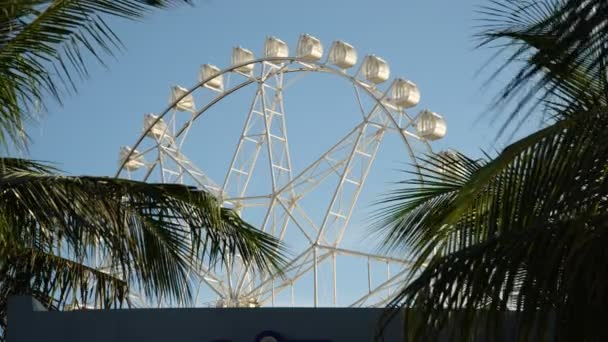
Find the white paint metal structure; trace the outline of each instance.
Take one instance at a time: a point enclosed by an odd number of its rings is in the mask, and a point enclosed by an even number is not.
[[[252,51],[239,47],[234,48],[231,67],[223,69],[207,64],[201,67],[198,83],[189,89],[173,86],[168,108],[157,114],[144,115],[144,129],[134,145],[121,148],[117,176],[153,182],[182,183],[210,191],[226,206],[238,211],[244,219],[285,242],[293,256],[281,276],[257,273],[238,258],[212,270],[202,266],[191,278],[201,284],[195,305],[224,307],[297,305],[295,295],[299,282],[309,279],[303,291],[310,300],[303,305],[322,306],[384,306],[407,275],[409,263],[404,259],[346,247],[342,245],[356,203],[381,143],[387,133],[397,134],[404,143],[412,165],[418,167],[417,153],[430,153],[431,149],[427,141],[442,138],[446,132],[445,120],[438,114],[424,110],[412,117],[406,110],[417,105],[420,99],[420,91],[413,82],[398,78],[389,83],[390,70],[387,62],[374,55],[366,56],[353,73],[347,71],[358,63],[357,52],[351,44],[335,41],[325,59],[322,43],[308,34],[299,38],[296,55],[290,55],[287,43],[273,37],[267,38],[262,58],[256,58]],[[343,79],[353,90],[358,109],[358,123],[320,156],[301,170],[293,170],[284,98],[288,89],[302,74],[323,73]],[[184,145],[193,131],[194,123],[213,108],[248,86],[257,88],[223,180],[212,179],[184,153]],[[356,259],[360,266],[354,271],[359,277],[360,294],[348,294],[348,302],[343,301],[341,293],[351,288],[353,275],[347,277],[349,284],[339,284],[342,259]],[[326,203],[309,208],[304,205],[306,198],[319,187],[324,187],[329,196]],[[253,185],[256,169],[265,168],[266,178],[257,187]],[[202,106],[197,107],[194,94],[205,92],[208,99]],[[247,215],[257,207],[258,216]]]

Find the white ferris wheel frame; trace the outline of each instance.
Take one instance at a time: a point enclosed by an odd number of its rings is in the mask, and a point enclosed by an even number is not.
[[[220,203],[238,203],[256,198],[227,197],[225,190],[233,173],[245,173],[247,184],[257,161],[257,151],[249,170],[235,167],[235,162],[243,144],[250,142],[258,144],[265,141],[272,180],[272,193],[259,199],[269,201],[266,215],[261,229],[268,232],[271,227],[266,227],[271,212],[277,207],[281,207],[288,217],[277,237],[282,238],[289,221],[294,222],[308,240],[310,246],[292,259],[283,271],[284,276],[267,275],[259,279],[252,288],[251,269],[245,264],[242,277],[237,282],[230,279],[231,271],[227,271],[227,282],[202,263],[194,275],[221,298],[221,306],[234,306],[275,304],[275,296],[291,286],[291,304],[294,304],[293,284],[301,277],[312,270],[314,279],[314,306],[318,307],[318,265],[331,258],[332,263],[332,305],[338,305],[336,255],[351,256],[367,259],[368,292],[348,306],[384,306],[391,298],[391,290],[405,279],[410,261],[403,259],[342,248],[339,246],[385,131],[397,131],[403,140],[414,167],[420,170],[415,153],[408,139],[415,139],[421,142],[429,154],[432,150],[427,140],[408,130],[415,129],[416,118],[409,116],[403,108],[391,103],[390,94],[395,80],[383,91],[360,78],[361,66],[353,76],[342,69],[328,65],[328,61],[311,61],[296,57],[264,57],[231,66],[199,82],[173,101],[142,133],[126,157],[122,161],[115,176],[120,177],[128,161],[135,157],[136,150],[156,124],[172,113],[180,101],[219,76],[237,74],[245,76],[245,80],[229,89],[222,89],[215,98],[200,109],[191,111],[192,117],[173,136],[174,141],[162,147],[165,132],[152,147],[138,153],[142,155],[153,149],[163,149],[163,153],[172,156],[173,161],[182,167],[181,176],[186,172],[194,179],[200,180],[200,185],[220,199]],[[295,72],[320,72],[338,76],[350,82],[353,86],[363,119],[343,138],[297,175],[293,176],[281,93],[287,85],[283,85],[283,75]],[[181,144],[177,147],[177,138],[184,135],[183,144],[194,121],[222,100],[241,89],[255,83],[259,84],[255,97],[262,96],[258,106],[254,100],[248,114],[248,122],[254,114],[263,117],[265,131],[258,134],[261,140],[253,139],[246,122],[231,161],[230,168],[221,186],[212,181],[179,151]],[[323,218],[322,225],[318,227],[303,213],[311,232],[298,223],[293,214],[297,209],[298,193],[309,191],[332,174],[338,175],[339,182]],[[345,182],[356,187],[347,210],[333,210]],[[372,262],[386,263],[386,280],[377,285],[372,285]],[[363,173],[357,180],[349,176],[349,167],[355,158],[364,159],[367,164]],[[331,222],[340,221],[338,238],[334,241],[324,241],[324,232]],[[352,148],[344,160],[331,160],[331,153],[344,146]],[[160,151],[156,160],[151,162],[144,181],[148,179],[156,165],[161,168],[161,177],[165,177]],[[283,136],[272,135],[269,123],[274,118],[281,120]],[[237,70],[252,65],[261,65],[260,75],[245,75]],[[371,110],[365,110],[360,93],[365,92],[375,103]],[[267,104],[265,92],[273,93],[281,100],[278,107]],[[280,161],[273,160],[275,144],[283,148],[286,158]],[[365,134],[368,127],[377,128],[377,137],[366,140]],[[391,275],[390,263],[401,265],[402,269]],[[328,168],[315,173],[321,164],[330,164]],[[386,295],[372,303],[368,301],[382,293]],[[241,292],[249,280],[249,292]],[[369,151],[359,148],[364,144],[370,145]],[[267,81],[276,77],[274,86]],[[310,184],[305,189],[302,184]],[[272,227],[276,236],[276,227]],[[282,194],[289,195],[286,199]]]

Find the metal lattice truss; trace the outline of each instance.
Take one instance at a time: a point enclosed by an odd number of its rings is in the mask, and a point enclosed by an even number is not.
[[[284,241],[294,254],[282,275],[260,274],[242,262],[238,256],[218,269],[210,270],[201,265],[191,279],[201,283],[196,305],[231,306],[287,305],[342,306],[381,306],[386,304],[408,275],[409,265],[407,260],[344,247],[342,243],[360,193],[385,135],[389,133],[398,134],[404,142],[413,164],[417,165],[415,142],[425,154],[431,151],[426,138],[420,134],[419,118],[408,115],[403,106],[396,105],[395,88],[403,81],[395,80],[384,90],[379,89],[374,83],[364,80],[362,68],[353,76],[324,62],[307,60],[299,57],[268,57],[259,59],[250,59],[221,71],[217,69],[191,89],[175,88],[169,108],[157,116],[147,116],[144,131],[133,148],[125,148],[117,175],[152,181],[173,182],[195,185],[214,193],[225,206],[233,208],[247,220],[247,212],[253,208],[264,209],[257,226]],[[359,111],[360,121],[324,153],[302,170],[293,170],[287,129],[288,125],[283,96],[293,82],[303,75],[311,73],[328,73],[344,79],[352,86]],[[192,127],[197,119],[215,105],[246,86],[255,86],[256,90],[224,179],[213,180],[183,152],[183,146],[193,132]],[[356,260],[359,294],[347,294],[348,302],[341,298],[349,284],[340,283],[340,263],[347,263]],[[324,186],[331,194],[327,205],[309,206],[305,203],[310,194]],[[259,167],[266,171],[268,188],[261,192],[251,184]],[[203,107],[196,109],[193,95],[197,91],[212,95]],[[307,299],[304,304],[297,300],[295,292],[301,288]],[[300,281],[305,281],[307,285],[297,288]],[[354,281],[350,275],[347,281]]]

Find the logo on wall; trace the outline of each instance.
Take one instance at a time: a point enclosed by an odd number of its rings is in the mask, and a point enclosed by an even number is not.
[[[254,341],[257,342],[332,342],[329,340],[322,340],[316,339],[312,340],[308,339],[304,340],[300,339],[290,339],[286,338],[279,333],[274,331],[268,330],[261,333],[257,335]]]

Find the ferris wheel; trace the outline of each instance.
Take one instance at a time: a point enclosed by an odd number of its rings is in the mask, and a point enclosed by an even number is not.
[[[201,284],[195,295],[196,306],[238,307],[265,306],[384,306],[407,275],[410,263],[403,258],[375,253],[372,246],[352,248],[343,242],[350,231],[349,222],[373,162],[386,135],[393,134],[402,142],[412,167],[419,168],[417,155],[431,153],[429,142],[443,137],[447,133],[444,117],[429,110],[421,110],[415,116],[406,112],[420,102],[420,91],[413,82],[399,77],[390,81],[389,63],[374,54],[360,59],[354,47],[343,41],[334,41],[326,55],[321,40],[304,33],[299,38],[295,55],[291,55],[285,42],[272,36],[266,39],[262,57],[256,58],[251,50],[240,47],[233,48],[230,66],[224,69],[208,64],[201,65],[196,85],[188,89],[180,86],[172,86],[168,107],[161,112],[144,115],[142,132],[133,145],[121,148],[117,176],[150,182],[181,183],[204,189],[215,195],[224,206],[232,208],[250,223],[282,240],[290,250],[291,257],[282,275],[260,274],[243,263],[238,256],[219,270],[202,267],[191,277]],[[351,101],[357,109],[352,115],[356,122],[310,162],[296,168],[298,156],[288,134],[299,128],[291,126],[287,106],[294,84],[309,74],[323,74],[337,79],[352,92]],[[231,115],[230,123],[241,122],[230,144],[209,142],[204,144],[197,140],[201,127],[209,128],[203,119],[218,114],[213,111],[237,97],[250,88],[245,109],[240,111],[225,106],[220,115]],[[216,164],[214,160],[203,161],[196,155],[204,148],[212,150],[226,148],[231,157],[215,176],[205,170],[205,164]],[[217,127],[205,135],[217,134],[222,128]],[[315,144],[313,132],[308,142]]]

